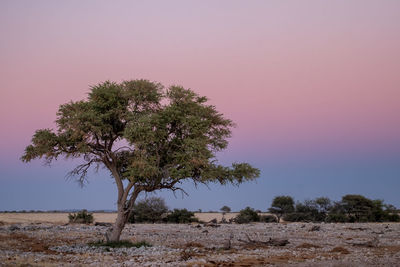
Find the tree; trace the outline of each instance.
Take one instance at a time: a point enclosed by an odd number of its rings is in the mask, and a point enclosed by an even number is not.
[[[400,221],[400,218],[395,207],[389,204],[385,204],[383,200],[372,200],[365,197],[361,195],[345,195],[340,202],[336,202],[332,207],[329,212],[328,217],[328,221],[335,222],[369,222]]]
[[[138,203],[134,205],[133,212],[130,218],[129,217],[129,222],[135,223],[148,222],[153,223],[162,221],[164,215],[168,212],[168,208],[165,203],[164,199],[157,197],[151,197],[138,201]]]
[[[226,206],[224,206],[219,210],[221,210],[223,214],[229,213],[231,210],[231,208],[225,205]]]
[[[328,211],[331,209],[331,199],[324,197],[320,197],[313,200],[306,200],[303,202],[297,202],[295,206],[295,212],[290,213],[285,215],[284,218],[285,221],[307,221],[320,222],[326,220]]]
[[[78,177],[78,181],[83,185],[90,167],[105,167],[114,179],[117,187],[117,218],[111,232],[106,234],[106,238],[111,241],[118,241],[138,196],[142,192],[151,192],[163,189],[182,190],[178,185],[185,180],[192,180],[195,184],[202,183],[238,184],[259,177],[259,170],[246,163],[235,163],[230,167],[220,166],[216,160],[215,153],[227,147],[227,139],[230,135],[233,122],[217,112],[214,106],[206,104],[207,98],[199,95],[188,89],[178,86],[172,86],[165,90],[161,84],[143,80],[134,80],[120,83],[106,82],[93,86],[86,100],[71,102],[61,105],[57,113],[56,130],[48,129],[37,130],[32,138],[31,145],[27,146],[21,158],[25,163],[37,158],[44,158],[45,162],[49,163],[62,156],[66,158],[82,158],[84,162],[71,171],[70,175]]]
[[[279,221],[280,223],[280,218],[285,214],[289,213],[294,212],[294,201],[292,197],[290,196],[276,196],[273,200],[273,201],[270,208],[269,207],[269,211],[277,216],[278,223]]]
[[[373,210],[376,205],[381,205],[381,203],[373,203],[375,202],[361,195],[346,195],[342,197],[341,202],[343,206],[344,210],[348,217],[351,222],[361,222],[374,221],[372,214]]]
[[[325,197],[318,197],[320,198],[316,198],[315,201],[316,204],[319,212],[325,214],[327,214],[332,207],[332,202],[329,198]]]
[[[231,210],[231,208],[225,205],[226,206],[224,206],[220,209],[222,212],[222,222],[226,222],[226,220],[224,216],[225,216],[225,214],[230,212]]]

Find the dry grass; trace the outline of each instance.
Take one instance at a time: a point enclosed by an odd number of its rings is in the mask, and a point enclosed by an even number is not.
[[[64,224],[68,223],[68,213],[0,213],[0,221],[10,224],[13,223],[47,223],[60,224]],[[93,213],[94,221],[101,222],[108,222],[112,223],[115,221],[117,214],[115,213]]]
[[[0,213],[0,222],[7,223],[44,223],[63,224],[68,223],[68,213]],[[223,216],[222,213],[202,212],[204,213],[195,213],[195,217],[201,221],[208,222],[214,219],[221,221]],[[96,222],[106,222],[111,223],[115,222],[117,215],[116,213],[93,213],[95,223]],[[230,213],[226,213],[224,216],[227,221],[237,216],[239,213],[232,212]],[[268,215],[268,213],[261,213],[261,215]]]

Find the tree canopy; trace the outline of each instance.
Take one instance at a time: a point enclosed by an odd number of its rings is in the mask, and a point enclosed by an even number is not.
[[[247,163],[234,163],[229,167],[218,164],[215,153],[226,148],[234,123],[218,112],[214,106],[207,104],[208,99],[180,86],[172,86],[165,90],[164,85],[146,80],[134,80],[117,83],[108,81],[92,86],[87,99],[61,105],[57,113],[56,129],[38,129],[33,136],[31,145],[27,146],[21,158],[25,163],[37,158],[42,158],[48,163],[61,157],[70,158],[82,158],[84,162],[71,171],[69,175],[76,176],[81,183],[85,181],[89,168],[103,166],[109,170],[116,183],[118,190],[118,208],[120,225],[124,225],[138,195],[142,191],[150,192],[161,189],[180,190],[179,184],[184,180],[190,180],[196,183],[216,183],[238,185],[243,182],[257,178],[261,172]]]
[[[278,222],[280,221],[280,217],[283,215],[294,211],[294,201],[292,197],[290,196],[276,196],[273,200],[269,209],[269,211],[277,216]]]

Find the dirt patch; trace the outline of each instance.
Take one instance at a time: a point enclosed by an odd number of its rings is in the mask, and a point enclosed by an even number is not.
[[[203,244],[196,242],[189,242],[185,244],[185,247],[188,248],[192,247],[203,248],[204,246]]]
[[[335,253],[346,254],[350,254],[350,251],[345,248],[339,246],[334,248],[329,252]]]
[[[22,251],[31,252],[43,252],[47,254],[55,254],[55,252],[50,250],[49,249],[49,245],[38,239],[30,237],[25,234],[15,233],[13,233],[9,235],[0,235],[0,247],[3,249],[17,249]]]
[[[308,243],[303,243],[299,245],[295,248],[302,248],[306,249],[315,248],[321,248],[320,246]]]
[[[395,254],[400,253],[400,246],[398,245],[395,245],[391,246],[382,246],[372,249],[372,252],[377,256],[382,256],[386,254],[394,255]]]
[[[0,249],[14,249],[26,252],[42,252],[48,254],[57,254],[55,251],[49,250],[49,247],[59,245],[71,244],[71,240],[57,239],[48,240],[50,239],[43,240],[39,238],[28,236],[27,234],[17,233],[13,233],[9,234],[0,234]]]

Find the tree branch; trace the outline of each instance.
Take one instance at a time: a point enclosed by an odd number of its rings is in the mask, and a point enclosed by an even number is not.
[[[87,163],[79,165],[67,174],[66,177],[67,179],[70,178],[77,176],[79,176],[78,180],[77,180],[81,187],[83,187],[86,180],[87,173],[91,165],[95,163],[98,164],[99,159],[92,159],[87,162]]]

